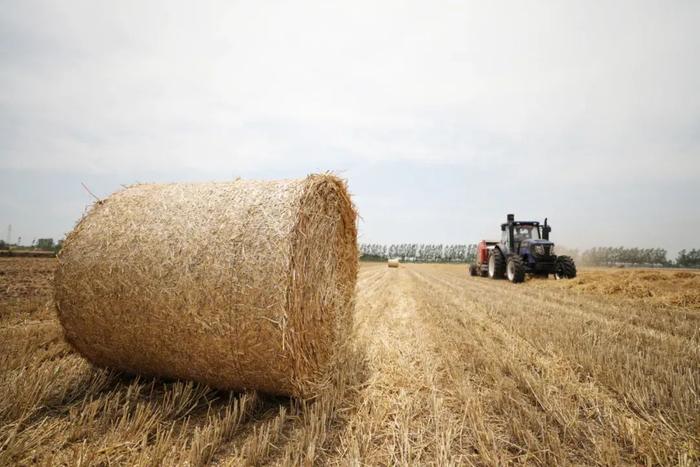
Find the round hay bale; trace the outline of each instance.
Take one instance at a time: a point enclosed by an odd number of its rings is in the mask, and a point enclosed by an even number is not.
[[[388,262],[388,267],[391,268],[398,268],[399,266],[399,259],[397,258],[395,259],[389,259]]]
[[[331,175],[313,175],[301,180],[265,181],[239,180],[223,183],[133,185],[97,203],[68,236],[61,251],[55,279],[55,302],[66,339],[84,356],[97,365],[133,373],[199,381],[221,389],[254,389],[273,394],[309,397],[324,379],[328,366],[349,335],[352,322],[351,310],[357,273],[356,212],[343,181]]]

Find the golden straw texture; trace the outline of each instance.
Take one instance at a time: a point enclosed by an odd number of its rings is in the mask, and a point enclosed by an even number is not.
[[[82,354],[96,365],[116,368],[126,372],[195,380],[223,389],[255,389],[274,394],[309,397],[323,380],[328,366],[350,333],[354,289],[357,275],[356,212],[343,181],[332,175],[312,175],[300,180],[264,181],[239,180],[223,183],[177,184],[142,184],[131,186],[96,204],[66,238],[55,279],[56,308],[67,340]]]
[[[388,267],[391,268],[398,268],[399,266],[399,259],[389,259],[388,262]]]

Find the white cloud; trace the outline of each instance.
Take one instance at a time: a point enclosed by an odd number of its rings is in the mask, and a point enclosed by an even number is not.
[[[5,6],[3,64],[0,80],[1,166],[19,168],[56,167],[110,171],[162,166],[275,166],[306,155],[293,152],[300,147],[333,148],[358,160],[408,160],[433,162],[521,165],[523,160],[538,163],[554,160],[564,176],[590,175],[591,165],[606,162],[614,172],[631,169],[638,176],[646,176],[661,156],[670,161],[664,175],[680,176],[698,168],[695,158],[700,102],[696,90],[700,72],[695,54],[700,43],[693,26],[700,17],[695,3],[501,3],[369,2],[275,2],[162,3],[120,2],[107,6],[91,2],[18,4]]]

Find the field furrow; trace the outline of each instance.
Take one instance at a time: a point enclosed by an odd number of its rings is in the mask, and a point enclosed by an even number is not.
[[[540,306],[528,307],[519,300],[516,293],[502,294],[501,287],[515,287],[503,281],[492,282],[485,279],[445,281],[431,273],[417,273],[424,281],[424,286],[432,288],[432,295],[445,302],[439,315],[432,318],[433,322],[446,322],[444,339],[455,338],[454,328],[471,329],[464,340],[477,340],[478,345],[460,343],[458,338],[449,344],[450,348],[467,347],[464,354],[485,352],[484,359],[490,359],[488,364],[482,362],[478,375],[489,374],[483,368],[504,367],[502,374],[493,377],[493,384],[501,384],[514,378],[520,381],[520,390],[525,395],[531,393],[530,402],[546,413],[557,398],[562,402],[554,419],[565,427],[568,437],[578,431],[582,434],[575,445],[580,447],[579,460],[606,464],[614,461],[663,463],[675,458],[679,437],[688,446],[698,445],[693,427],[696,422],[694,408],[698,400],[692,396],[697,384],[697,371],[692,371],[694,359],[686,360],[686,373],[667,375],[659,381],[650,377],[640,382],[643,376],[626,358],[616,362],[614,354],[605,363],[607,372],[596,372],[600,362],[591,363],[590,357],[604,359],[605,355],[598,356],[588,341],[590,337],[577,324],[551,314],[547,316]],[[643,384],[667,390],[673,385],[681,385],[677,393],[663,400],[667,403],[664,412],[651,404],[659,404],[649,389],[638,386]],[[557,424],[545,423],[547,435],[551,437]],[[503,396],[512,399],[519,392],[511,387]],[[619,376],[614,385],[606,377],[615,370]],[[552,441],[546,452],[557,452],[555,448],[561,441]],[[553,458],[546,462],[566,462],[564,458]],[[527,405],[520,403],[512,409],[522,410]],[[588,434],[595,435],[587,443]],[[598,449],[597,458],[590,457]],[[626,446],[636,446],[631,452]],[[527,452],[536,451],[532,445]],[[671,417],[675,425],[664,417]],[[616,437],[619,443],[610,443]],[[568,411],[570,416],[562,417]]]

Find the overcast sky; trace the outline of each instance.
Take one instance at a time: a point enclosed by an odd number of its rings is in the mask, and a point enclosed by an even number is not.
[[[672,251],[700,246],[700,1],[407,2],[397,1],[103,2],[0,0],[0,238],[5,238],[8,223],[25,244],[35,237],[63,237],[92,201],[80,182],[102,197],[133,182],[302,177],[314,171],[335,171],[348,180],[361,216],[360,242],[469,243],[499,234],[499,225],[510,211],[518,218],[551,219],[553,240],[569,247],[585,248],[598,245],[659,246]]]

